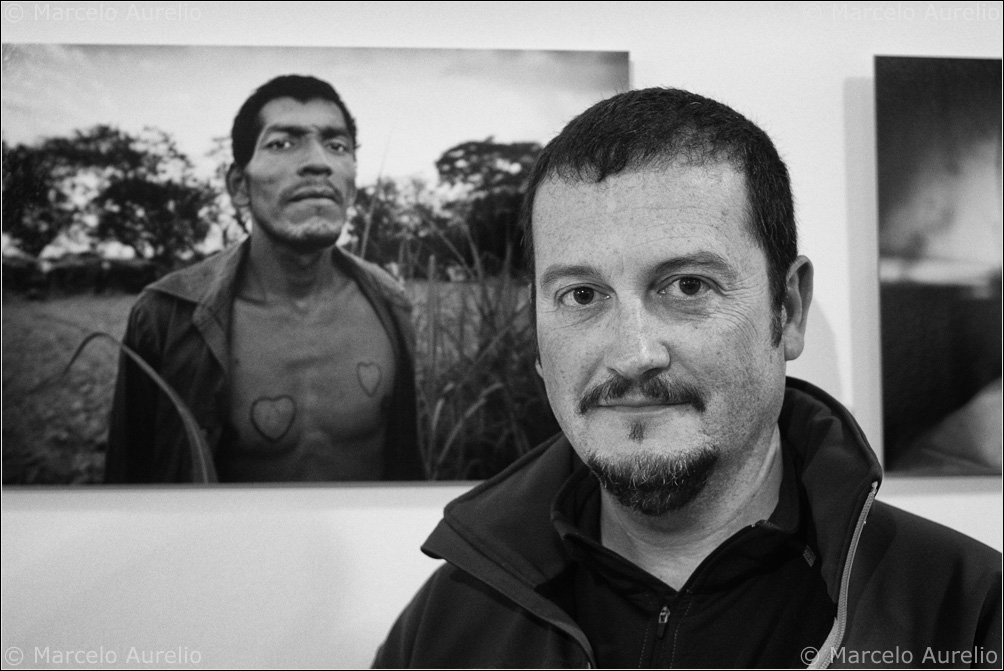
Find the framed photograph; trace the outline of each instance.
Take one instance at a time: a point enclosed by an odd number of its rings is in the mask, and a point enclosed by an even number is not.
[[[1001,318],[1002,258],[1001,59],[890,57],[875,59],[879,216],[882,376],[886,467],[889,472],[933,475],[1000,474],[1002,461]]]
[[[518,223],[523,181],[543,144],[590,104],[629,87],[627,52],[75,45],[4,45],[3,50],[3,485],[208,482],[287,482],[397,479],[391,465],[401,456],[414,466],[403,478],[428,480],[480,479],[494,474],[557,430],[534,366],[534,348]],[[333,439],[299,461],[329,461],[324,469],[294,464],[277,453],[302,449],[298,400],[283,390],[257,398],[236,416],[233,374],[205,369],[213,401],[177,388],[178,412],[151,437],[117,449],[114,478],[108,463],[110,415],[130,312],[144,286],[236,248],[254,231],[249,208],[228,194],[232,153],[230,132],[239,108],[258,87],[284,74],[310,76],[332,84],[354,120],[354,192],[337,245],[344,258],[362,259],[400,289],[411,306],[411,324],[382,321],[398,364],[391,373],[366,360],[354,364],[348,380],[364,398],[393,385],[393,402],[412,388],[409,410],[373,403],[392,418],[372,442],[382,451],[380,476],[331,466]],[[120,421],[141,425],[162,411],[168,393],[144,377],[155,401],[137,401],[134,384],[119,393],[136,408]],[[277,452],[230,458],[243,447],[241,429]],[[229,349],[234,334],[228,325],[218,347]],[[414,360],[400,359],[407,346],[414,346]]]

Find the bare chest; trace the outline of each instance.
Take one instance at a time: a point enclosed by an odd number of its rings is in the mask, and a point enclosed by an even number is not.
[[[353,282],[350,286],[316,308],[306,311],[238,299],[234,304],[230,342],[229,419],[236,436],[221,459],[221,477],[233,480],[358,480],[379,479],[383,471],[383,446],[397,370],[391,340],[373,307]]]

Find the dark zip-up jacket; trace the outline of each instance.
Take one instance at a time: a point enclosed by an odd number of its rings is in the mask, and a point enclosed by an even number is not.
[[[875,500],[882,469],[854,420],[838,402],[806,382],[789,379],[779,423],[783,441],[794,449],[794,463],[816,533],[821,572],[838,613],[827,638],[803,653],[810,668],[861,666],[1001,666],[1001,554],[966,536]],[[552,501],[574,467],[573,449],[560,435],[513,464],[509,469],[452,502],[422,551],[449,562],[435,572],[398,619],[374,661],[376,667],[596,667],[591,645],[574,619],[537,590],[562,572],[570,560],[551,520]]]
[[[248,239],[197,264],[171,274],[144,289],[130,313],[124,343],[142,356],[178,393],[198,422],[214,455],[222,444],[229,410],[227,389],[230,325],[237,279],[250,249]],[[178,411],[147,375],[123,356],[120,363],[109,429],[105,481],[109,483],[172,483],[193,481],[191,453]],[[385,443],[385,478],[389,480],[425,479],[417,442],[417,410],[414,380],[415,362],[415,337],[409,300],[389,275],[378,267],[334,248],[331,261],[355,281],[374,309],[391,342],[397,364],[396,380]]]

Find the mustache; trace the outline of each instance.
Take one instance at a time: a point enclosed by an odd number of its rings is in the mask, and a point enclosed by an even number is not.
[[[600,407],[601,402],[619,400],[629,395],[640,396],[661,405],[689,404],[702,413],[707,405],[700,390],[690,383],[677,381],[670,381],[660,377],[654,377],[644,380],[633,380],[618,375],[588,390],[580,401],[578,411],[580,415],[585,415],[591,408]]]

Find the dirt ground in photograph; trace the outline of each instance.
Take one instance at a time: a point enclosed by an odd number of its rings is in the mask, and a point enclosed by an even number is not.
[[[108,415],[111,406],[118,356],[115,346],[100,339],[90,344],[65,374],[60,376],[77,347],[90,332],[103,331],[119,339],[123,336],[129,311],[136,298],[132,295],[80,295],[38,301],[4,296],[2,325],[3,397],[3,484],[91,483],[102,479]]]

